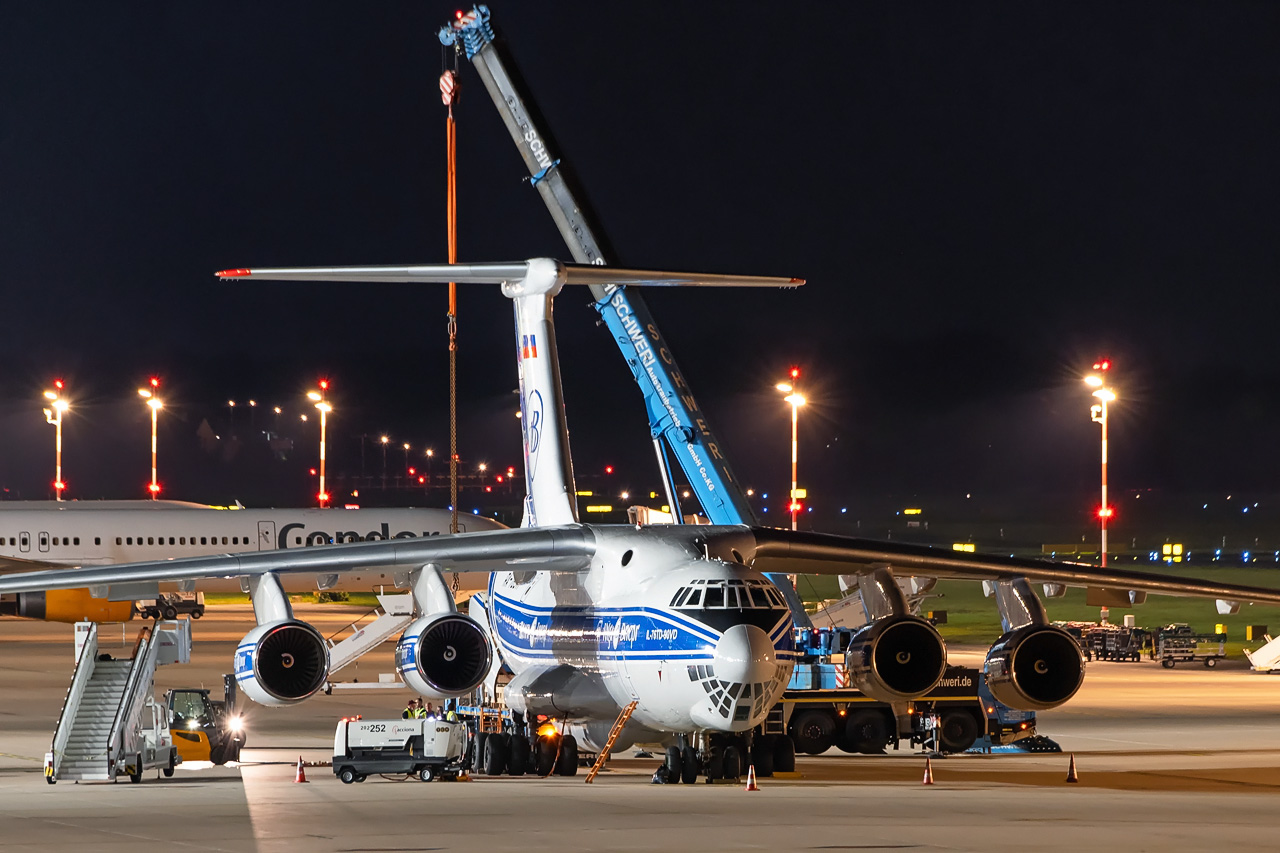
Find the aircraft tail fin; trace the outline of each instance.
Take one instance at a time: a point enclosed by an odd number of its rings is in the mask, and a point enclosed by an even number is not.
[[[795,287],[804,284],[803,279],[657,271],[568,264],[544,257],[521,262],[500,263],[290,268],[241,268],[217,272],[219,278],[321,281],[476,283],[502,284],[503,293],[513,300],[516,323],[517,362],[520,384],[521,414],[527,490],[523,526],[546,526],[578,523],[576,497],[552,314],[553,297],[566,285]]]

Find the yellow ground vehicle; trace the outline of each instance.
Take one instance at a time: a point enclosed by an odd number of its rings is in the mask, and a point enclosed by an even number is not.
[[[224,675],[224,698],[220,701],[210,699],[210,690],[191,688],[172,689],[165,696],[170,713],[173,741],[183,761],[211,761],[215,766],[238,760],[246,739],[242,717],[236,711],[236,687],[233,675]]]

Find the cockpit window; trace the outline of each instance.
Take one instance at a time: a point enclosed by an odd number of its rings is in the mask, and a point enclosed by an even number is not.
[[[685,586],[676,591],[672,598],[670,606],[674,608],[760,609],[765,610],[786,609],[785,601],[773,586],[765,581],[732,579],[724,580],[711,580],[701,579],[691,581]]]

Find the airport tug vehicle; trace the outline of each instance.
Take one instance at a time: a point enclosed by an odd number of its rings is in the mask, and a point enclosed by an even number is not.
[[[468,731],[465,723],[432,718],[365,720],[358,718],[344,718],[338,723],[335,734],[332,768],[336,776],[344,783],[363,782],[371,774],[414,775],[424,783],[440,778],[455,781],[462,770],[468,743]]]

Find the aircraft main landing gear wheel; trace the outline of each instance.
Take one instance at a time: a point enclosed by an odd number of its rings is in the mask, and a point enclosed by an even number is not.
[[[575,737],[571,735],[564,735],[561,739],[559,758],[556,765],[556,774],[562,776],[575,776],[578,769],[578,745]]]
[[[723,748],[716,746],[711,746],[708,751],[708,759],[706,771],[706,777],[708,782],[724,778],[724,761]]]
[[[339,778],[342,783],[347,784],[351,784],[356,781],[357,775],[353,769],[349,767],[343,767],[339,773]]]
[[[693,747],[687,746],[681,750],[681,772],[680,779],[683,784],[695,784],[701,768],[701,762],[697,752]]]
[[[788,735],[781,735],[776,737],[774,748],[774,772],[791,773],[795,771],[796,763],[796,754],[794,742]]]
[[[751,751],[751,763],[755,768],[756,776],[761,777],[772,777],[775,771],[775,754],[777,737],[773,735],[760,735],[753,739]]]
[[[734,745],[724,747],[723,760],[723,779],[735,780],[740,778],[742,765],[741,754],[738,747]]]
[[[507,753],[506,744],[501,737],[492,735],[486,740],[483,764],[484,774],[491,776],[501,776],[507,764]]]
[[[529,769],[531,751],[529,740],[525,735],[513,735],[509,743],[508,774],[512,776],[523,776]]]
[[[554,770],[558,746],[556,737],[552,736],[541,735],[536,738],[533,748],[533,753],[534,772],[541,777],[550,776]]]

